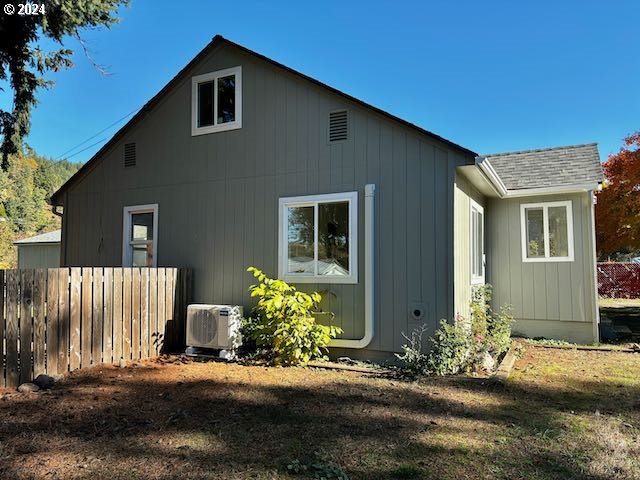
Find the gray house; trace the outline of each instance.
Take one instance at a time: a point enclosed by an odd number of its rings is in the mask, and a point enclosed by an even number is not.
[[[63,207],[61,263],[68,266],[184,266],[194,269],[194,302],[251,305],[247,290],[253,279],[245,270],[252,265],[301,287],[325,292],[323,308],[336,313],[335,321],[345,332],[333,345],[338,353],[375,358],[400,350],[404,334],[425,323],[434,330],[439,320],[467,314],[472,285],[493,282],[498,303],[513,303],[518,321],[515,328],[526,334],[593,342],[597,337],[597,321],[592,196],[602,178],[595,145],[479,157],[472,151],[363,102],[223,38],[218,35],[51,198],[54,206]]]

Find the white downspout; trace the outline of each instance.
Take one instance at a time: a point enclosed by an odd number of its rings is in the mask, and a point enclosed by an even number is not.
[[[371,343],[374,333],[374,200],[375,184],[367,184],[365,187],[365,211],[364,244],[364,270],[365,305],[364,309],[365,319],[365,329],[364,336],[360,339],[335,339],[330,342],[329,347],[348,348],[365,348]]]
[[[591,217],[592,249],[593,269],[594,291],[594,307],[595,322],[593,326],[594,342],[600,342],[600,323],[599,300],[598,283],[597,260],[597,253],[595,221],[595,205],[597,198],[594,191],[589,191],[588,194],[590,201]]]

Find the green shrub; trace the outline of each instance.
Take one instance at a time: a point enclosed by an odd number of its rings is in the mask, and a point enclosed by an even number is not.
[[[408,344],[402,345],[403,354],[395,354],[400,361],[403,368],[409,372],[418,375],[427,373],[428,359],[428,355],[423,352],[423,338],[427,331],[427,326],[424,324],[413,330],[410,337],[408,337],[403,333],[404,338],[407,340]]]
[[[445,320],[441,320],[439,327],[430,339],[431,349],[428,354],[423,352],[423,337],[428,327],[424,325],[414,330],[410,337],[405,336],[408,343],[402,346],[403,353],[397,355],[404,369],[414,374],[425,374],[446,375],[480,369],[493,369],[496,358],[509,349],[511,342],[511,326],[513,319],[510,306],[505,305],[496,313],[491,308],[492,289],[490,285],[481,285],[473,289],[470,307],[471,317],[470,322],[459,316],[454,323],[449,323]]]
[[[322,296],[316,292],[309,294],[299,291],[294,287],[281,280],[268,278],[262,271],[251,266],[248,270],[261,282],[248,288],[252,297],[258,297],[258,302],[253,311],[254,319],[245,323],[244,331],[255,343],[256,347],[270,353],[272,361],[277,364],[290,365],[303,365],[316,358],[324,358],[330,341],[343,331],[337,327],[317,324],[312,314],[317,308]]]
[[[427,368],[427,372],[433,374],[442,376],[445,375],[456,374],[467,370],[472,346],[472,337],[468,328],[459,320],[453,324],[441,319],[440,326],[431,339],[432,347],[431,351],[428,356]]]

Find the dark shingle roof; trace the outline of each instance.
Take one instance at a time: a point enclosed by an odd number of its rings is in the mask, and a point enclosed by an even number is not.
[[[61,243],[61,230],[56,230],[54,231],[38,235],[20,240],[14,242],[14,244],[28,244],[51,243]]]
[[[521,151],[487,155],[483,155],[489,162],[508,190],[514,190],[547,187],[593,184],[602,182],[603,175],[596,143]]]

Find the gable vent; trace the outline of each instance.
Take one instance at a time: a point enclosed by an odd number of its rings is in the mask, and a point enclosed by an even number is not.
[[[329,112],[329,143],[343,141],[348,139],[348,110],[340,110],[342,111]]]
[[[128,143],[124,145],[124,167],[132,167],[136,165],[136,143]]]

